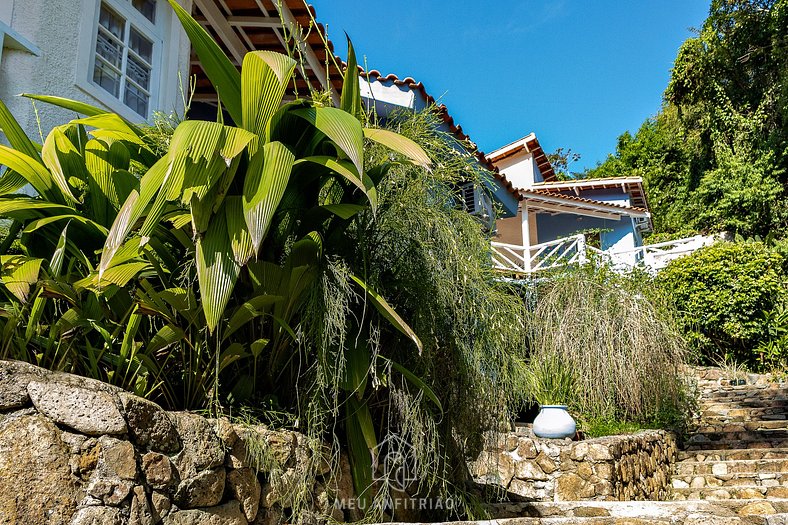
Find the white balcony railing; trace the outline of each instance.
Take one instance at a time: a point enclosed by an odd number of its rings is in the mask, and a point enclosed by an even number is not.
[[[492,243],[492,252],[493,264],[496,269],[518,273],[531,273],[574,264],[584,264],[592,258],[619,271],[627,271],[639,266],[652,273],[664,268],[670,261],[713,243],[717,239],[712,236],[698,236],[622,250],[601,250],[588,245],[583,234],[571,236],[527,247],[497,242]]]

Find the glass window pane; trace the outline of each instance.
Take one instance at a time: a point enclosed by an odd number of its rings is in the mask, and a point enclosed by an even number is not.
[[[151,22],[155,23],[155,18],[156,4],[155,0],[132,0],[132,5]]]
[[[151,69],[149,67],[133,56],[129,55],[127,63],[127,68],[126,73],[129,78],[147,90],[150,88],[150,77]]]
[[[119,97],[120,74],[114,70],[100,59],[96,57],[94,66],[93,81],[115,97]]]
[[[96,53],[118,68],[121,68],[123,53],[123,45],[109,36],[100,28],[97,36]]]
[[[100,11],[99,24],[120,40],[124,40],[124,34],[125,20],[107,7],[107,6],[102,3]]]
[[[129,44],[131,49],[146,61],[149,63],[152,62],[153,43],[139,33],[133,26],[130,33],[130,40]]]
[[[126,84],[124,101],[127,106],[143,117],[147,119],[149,96],[137,87],[130,83]]]

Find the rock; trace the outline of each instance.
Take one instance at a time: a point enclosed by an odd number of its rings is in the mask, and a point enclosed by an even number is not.
[[[119,506],[129,494],[134,486],[131,481],[99,477],[94,477],[88,485],[86,491],[89,495],[102,501],[105,505],[112,506]]]
[[[169,458],[162,454],[154,452],[149,452],[142,456],[141,464],[143,474],[147,482],[152,488],[160,490],[167,490],[177,483],[177,478],[175,470]]]
[[[210,469],[202,471],[195,476],[181,481],[174,495],[174,502],[180,507],[190,509],[213,506],[220,503],[224,492],[226,476],[225,469],[222,467],[215,469]]]
[[[253,522],[253,525],[279,525],[285,522],[282,510],[278,509],[261,509],[258,513],[257,519]],[[338,511],[340,516],[337,522],[342,522],[346,521],[343,513],[338,509],[334,509]]]
[[[533,440],[525,438],[519,439],[519,444],[517,448],[517,453],[521,458],[530,459],[536,458],[538,453],[534,444]]]
[[[97,468],[102,475],[108,477],[114,476],[126,480],[135,480],[137,476],[137,466],[135,449],[131,443],[127,441],[123,441],[107,436],[102,436],[98,441],[100,449],[99,459]]]
[[[238,501],[244,514],[248,521],[254,521],[259,509],[261,490],[261,486],[257,478],[256,470],[249,468],[231,470],[227,473],[226,484],[226,491],[234,499]]]
[[[130,508],[129,525],[155,525],[157,520],[154,518],[144,487],[140,486],[135,486],[133,490],[133,495]]]
[[[541,453],[537,456],[536,461],[537,465],[541,468],[544,473],[549,475],[556,471],[558,468],[555,461],[547,455],[543,453]]]
[[[764,515],[775,514],[776,512],[775,508],[771,504],[766,501],[758,501],[747,504],[738,510],[738,514],[742,516],[753,515]]]
[[[171,510],[172,504],[169,498],[160,492],[154,491],[151,495],[150,499],[151,503],[151,510],[155,523],[157,523],[163,518],[167,516]]]
[[[556,499],[559,501],[574,501],[592,497],[594,494],[594,485],[585,481],[579,475],[572,473],[565,473],[557,479],[556,488]]]
[[[162,522],[163,525],[249,525],[241,510],[239,502],[235,501],[231,501],[223,505],[217,507],[179,511],[170,513]]]
[[[221,466],[225,459],[225,453],[223,445],[214,431],[214,427],[211,422],[199,415],[185,412],[171,413],[182,444],[181,450],[175,458],[174,463],[182,480],[197,475],[200,471]]]
[[[535,462],[531,461],[519,461],[516,465],[514,478],[515,477],[522,480],[545,481],[549,479],[549,478]]]
[[[589,507],[582,506],[575,508],[573,513],[575,517],[602,517],[609,516],[609,511],[603,508],[588,506]]]
[[[581,478],[585,480],[589,480],[593,474],[593,468],[591,463],[584,461],[578,465],[577,469],[577,473]]]
[[[49,373],[45,370],[24,362],[16,361],[0,361],[0,411],[23,407],[30,403],[30,399],[27,391],[27,386],[31,381],[42,379]]]
[[[168,453],[178,452],[181,446],[177,430],[167,413],[155,403],[124,392],[118,395],[121,403],[132,439],[138,445],[156,451]]]
[[[71,522],[71,525],[124,525],[123,517],[120,509],[112,507],[93,506],[91,507],[83,507],[78,511]]]
[[[605,444],[600,444],[596,443],[590,445],[588,449],[588,457],[595,462],[602,461],[612,460],[613,458],[609,446]]]
[[[59,437],[59,432],[53,423],[39,414],[6,419],[0,425],[0,518],[0,522],[23,525],[55,525],[68,524],[75,510],[81,495],[71,476],[68,450]]]
[[[572,447],[571,454],[571,459],[577,461],[581,461],[585,459],[585,457],[589,450],[589,445],[584,442],[578,442]]]
[[[72,472],[84,480],[87,480],[96,468],[98,464],[101,448],[95,438],[90,438],[81,445],[79,451],[71,456],[70,463]]]
[[[105,434],[114,435],[125,433],[127,429],[125,421],[117,407],[113,394],[103,391],[96,391],[61,382],[48,380],[47,382],[31,381],[27,388],[29,396],[37,410],[56,422],[67,426],[87,435],[101,435]]]
[[[693,477],[690,483],[690,487],[693,488],[702,488],[706,486],[706,479],[702,476],[696,476],[694,477]]]

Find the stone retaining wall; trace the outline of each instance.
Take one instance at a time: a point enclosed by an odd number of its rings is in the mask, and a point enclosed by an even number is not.
[[[191,412],[166,412],[157,405],[100,382],[66,374],[52,373],[24,363],[0,361],[0,525],[154,525],[160,523],[168,525],[274,525],[287,518],[291,508],[299,503],[300,517],[329,516],[338,521],[358,519],[333,507],[335,499],[353,499],[352,483],[348,463],[344,460],[333,470],[319,444],[311,447],[306,437],[297,433],[234,424],[225,419],[211,420]]]
[[[671,474],[677,451],[676,438],[669,432],[654,430],[629,435],[613,436],[580,441],[538,439],[521,433],[488,436],[486,449],[479,458],[471,464],[471,471],[478,482],[505,487],[513,498],[534,501],[619,500],[669,500]]]

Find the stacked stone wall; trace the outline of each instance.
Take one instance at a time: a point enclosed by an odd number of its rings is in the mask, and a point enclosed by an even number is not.
[[[301,521],[309,522],[308,515],[340,521],[359,519],[335,508],[334,501],[354,498],[348,462],[342,458],[334,469],[329,463],[329,455],[320,444],[310,446],[306,437],[295,432],[270,430],[263,426],[237,425],[226,419],[211,419],[189,412],[166,412],[156,404],[100,382],[61,373],[51,373],[25,363],[0,361],[0,525],[157,525],[272,525],[288,520],[292,508],[299,507]]]
[[[670,479],[677,451],[676,439],[672,433],[654,429],[629,435],[612,436],[582,441],[564,441],[539,439],[520,433],[488,436],[486,449],[471,465],[471,471],[478,482],[504,487],[514,499],[531,501],[620,500],[668,500],[670,495]]]

